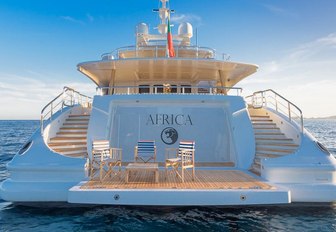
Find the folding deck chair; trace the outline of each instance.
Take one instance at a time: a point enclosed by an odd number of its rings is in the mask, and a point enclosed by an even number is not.
[[[178,149],[174,148],[167,148],[166,151],[165,170],[166,168],[166,177],[167,179],[168,169],[170,167],[172,167],[172,169],[176,174],[176,176],[180,177],[183,183],[185,181],[184,174],[185,169],[192,168],[192,180],[194,180],[195,176],[194,158],[195,150],[195,142],[193,141],[180,141]],[[179,167],[181,167],[181,175],[179,172]]]
[[[122,149],[118,148],[110,148],[110,145],[108,140],[95,140],[92,144],[92,153],[91,162],[90,175],[90,179],[94,179],[95,178],[98,171],[99,171],[99,180],[102,181],[108,176],[111,178],[113,173],[115,175],[120,175],[121,171]]]
[[[144,162],[142,163],[155,162],[156,160],[156,150],[155,141],[149,140],[141,140],[139,141],[138,142],[136,147],[135,145],[134,158],[135,162]]]

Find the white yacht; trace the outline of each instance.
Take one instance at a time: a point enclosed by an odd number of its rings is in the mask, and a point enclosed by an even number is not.
[[[210,205],[217,206],[287,204],[294,202],[336,202],[336,162],[334,156],[304,128],[302,112],[296,105],[271,89],[257,92],[245,98],[237,84],[257,71],[258,65],[230,61],[222,57],[218,58],[214,49],[192,45],[193,28],[188,22],[178,25],[178,34],[171,35],[169,18],[172,11],[168,8],[168,0],[161,0],[161,8],[156,10],[160,17],[157,34],[151,34],[146,23],[140,23],[136,28],[136,46],[123,47],[102,55],[101,60],[81,63],[76,67],[97,85],[97,94],[92,98],[67,87],[55,98],[44,107],[41,113],[41,126],[7,165],[9,176],[0,186],[0,195],[3,200],[18,203],[64,202],[86,204],[129,205],[166,205],[173,206]],[[143,144],[150,147],[151,158],[139,160]],[[176,157],[169,158],[166,153],[177,147]],[[185,154],[189,155],[187,167],[182,161]],[[99,144],[107,149],[99,149]]]

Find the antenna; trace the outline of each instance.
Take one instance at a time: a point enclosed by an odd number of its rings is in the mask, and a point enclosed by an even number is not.
[[[170,10],[169,7],[169,0],[160,0],[161,4],[161,7],[158,9],[153,9],[152,12],[154,12],[158,13],[160,19],[160,23],[157,28],[160,34],[165,35],[167,31],[167,23],[166,25],[167,19],[170,15],[170,14],[175,12],[174,10]],[[160,6],[160,3],[159,4]]]

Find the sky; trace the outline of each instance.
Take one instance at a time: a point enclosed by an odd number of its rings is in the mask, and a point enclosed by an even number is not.
[[[178,23],[189,21],[198,32],[198,45],[216,49],[217,54],[229,54],[231,61],[258,64],[259,71],[236,85],[243,88],[243,95],[248,95],[255,91],[267,89],[273,89],[300,107],[305,117],[322,117],[336,115],[336,0],[205,0],[170,0],[170,7],[175,10],[171,20],[174,25],[171,32],[177,33]],[[41,108],[62,91],[63,86],[69,86],[92,96],[95,92],[95,85],[86,77],[77,71],[76,65],[81,62],[99,60],[102,54],[124,46],[135,45],[135,26],[142,21],[150,25],[150,32],[154,33],[159,20],[157,14],[152,12],[152,8],[158,8],[159,0],[125,0],[121,1],[109,0],[83,0],[79,1],[59,0],[36,0],[32,1],[12,0],[0,0],[0,102],[1,106],[0,119],[39,119]],[[197,41],[193,37],[192,44]]]

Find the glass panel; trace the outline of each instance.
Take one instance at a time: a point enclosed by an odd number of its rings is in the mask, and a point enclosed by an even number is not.
[[[145,93],[149,93],[150,92],[149,85],[139,85],[139,92],[140,94]]]

